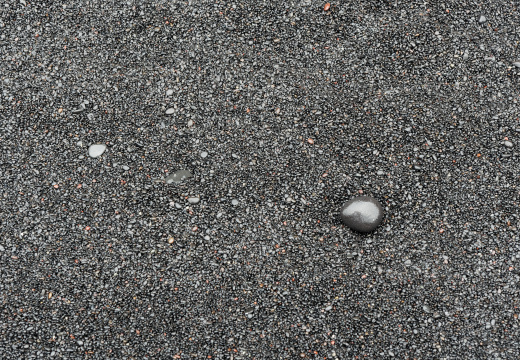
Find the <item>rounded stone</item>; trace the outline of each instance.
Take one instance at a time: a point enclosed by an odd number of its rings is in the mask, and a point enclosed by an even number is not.
[[[94,144],[89,147],[89,156],[93,158],[96,158],[100,156],[105,152],[106,148],[106,146],[102,144]]]
[[[186,170],[179,170],[165,178],[165,183],[167,184],[171,184],[173,183],[178,184],[185,180],[190,178],[192,175],[190,171]]]
[[[342,208],[340,216],[343,223],[352,229],[359,232],[366,233],[373,231],[381,224],[383,217],[383,209],[380,203],[375,198],[367,196],[359,196],[348,201]]]

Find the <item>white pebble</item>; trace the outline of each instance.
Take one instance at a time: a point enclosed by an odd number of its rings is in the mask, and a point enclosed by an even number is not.
[[[200,198],[198,197],[190,197],[189,199],[188,197],[188,202],[191,204],[197,204],[200,200]]]
[[[520,68],[520,62],[514,62],[513,65],[518,68]]]
[[[481,15],[479,19],[479,23],[483,23],[487,20],[485,16]]]
[[[239,204],[239,201],[237,199],[233,199],[232,201],[232,205],[235,206]]]
[[[125,165],[122,166],[123,170],[125,170],[126,171],[130,169],[129,166]]]
[[[513,147],[513,143],[509,141],[504,141],[504,145],[507,147],[511,148]]]
[[[170,89],[166,91],[166,95],[169,96],[173,95],[174,91],[171,89]]]
[[[106,146],[102,144],[94,144],[89,147],[89,156],[93,158],[96,158],[100,156],[105,152],[106,148]]]
[[[175,110],[173,109],[175,108],[170,108],[166,110],[166,114],[169,115],[173,114]]]
[[[206,158],[208,155],[208,153],[204,151],[200,153],[200,155],[202,158]]]
[[[187,126],[190,127],[194,126],[193,125],[193,121],[191,120],[190,120],[187,122]]]

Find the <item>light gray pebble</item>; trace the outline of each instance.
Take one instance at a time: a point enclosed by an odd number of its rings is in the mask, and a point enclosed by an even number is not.
[[[125,165],[122,166],[123,170],[127,171],[131,168],[129,166]]]
[[[165,113],[167,114],[165,115],[170,115],[174,113],[175,112],[174,108],[170,108],[168,109],[167,109]]]
[[[513,65],[518,68],[520,68],[520,62],[514,62]]]
[[[237,199],[233,199],[232,201],[232,205],[235,206],[239,204],[239,201]]]
[[[188,197],[188,202],[191,204],[195,204],[199,203],[200,199],[199,197],[190,197],[189,199]]]
[[[380,170],[378,170],[377,173],[377,175],[382,176],[380,175],[384,175],[384,171]]]
[[[166,91],[166,95],[169,96],[173,95],[174,91],[171,89],[170,89]]]
[[[509,141],[504,141],[504,143],[503,143],[506,147],[511,148],[513,147],[513,143]]]
[[[206,158],[208,155],[209,154],[205,151],[204,151],[200,153],[201,158]]]
[[[479,19],[479,23],[482,23],[486,22],[487,19],[486,18],[484,15],[481,15]]]
[[[102,144],[94,144],[89,147],[89,156],[93,158],[96,158],[100,156],[105,152],[106,148],[106,146]]]

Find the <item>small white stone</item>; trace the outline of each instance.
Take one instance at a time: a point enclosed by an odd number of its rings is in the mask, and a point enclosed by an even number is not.
[[[89,147],[89,156],[93,158],[96,158],[100,156],[105,152],[106,148],[106,146],[102,144],[94,144]]]
[[[481,15],[479,19],[479,23],[483,23],[487,20],[485,16]]]
[[[187,122],[187,126],[190,127],[194,126],[193,125],[193,121],[191,120],[190,120]]]
[[[235,206],[239,204],[239,201],[237,199],[233,199],[232,201],[232,205]]]
[[[188,197],[188,202],[191,204],[197,204],[200,200],[200,198],[198,197],[190,197],[189,199]]]
[[[170,89],[166,91],[166,95],[169,96],[173,95],[174,91],[171,89]]]
[[[512,148],[513,147],[513,143],[509,141],[504,141],[504,145],[509,148]]]
[[[78,141],[77,144],[77,146],[82,147],[83,145],[82,141]]]
[[[208,155],[208,153],[204,151],[200,153],[201,158],[206,158]]]
[[[518,68],[520,68],[520,62],[514,62],[513,65]]]
[[[130,169],[129,166],[125,165],[122,166],[123,170],[125,170],[126,171]]]
[[[166,114],[169,115],[173,114],[175,112],[174,108],[170,108],[166,110]]]

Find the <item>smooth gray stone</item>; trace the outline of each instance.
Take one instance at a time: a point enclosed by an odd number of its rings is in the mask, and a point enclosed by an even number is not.
[[[176,183],[176,184],[180,183],[184,180],[190,178],[192,175],[190,171],[184,170],[180,170],[165,178],[166,185],[167,184]]]
[[[342,208],[340,216],[343,223],[352,229],[359,232],[366,233],[373,231],[381,224],[383,217],[383,209],[380,203],[372,197],[366,196],[360,196],[352,199],[345,204]]]

